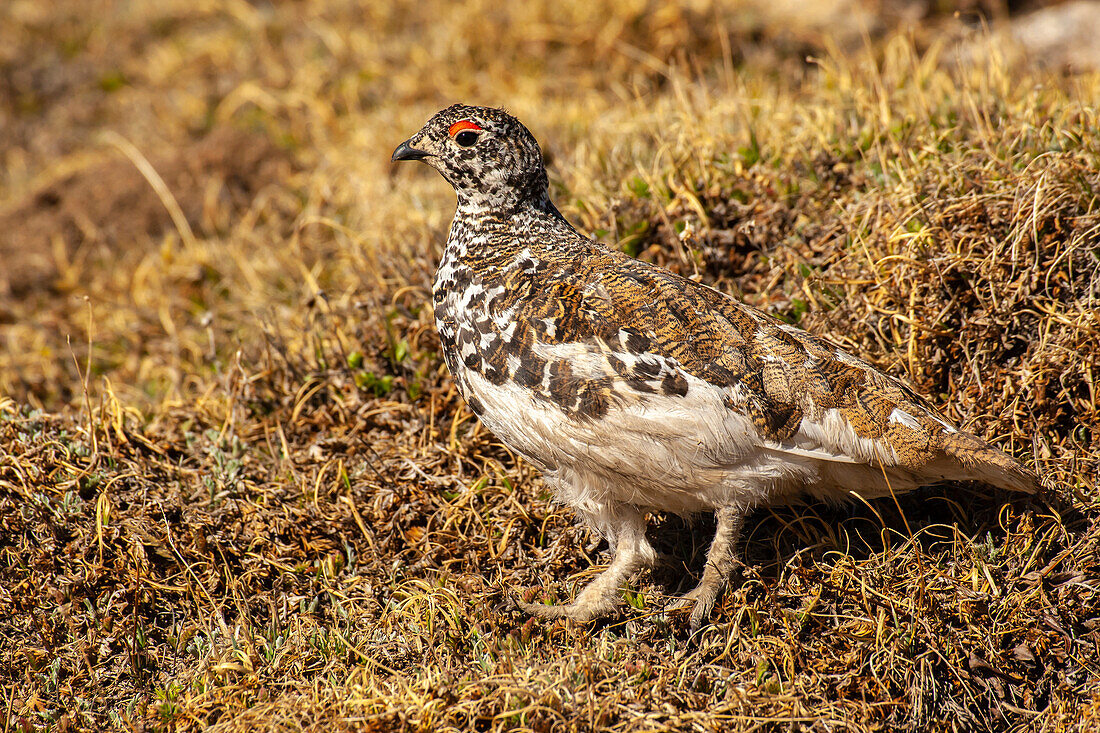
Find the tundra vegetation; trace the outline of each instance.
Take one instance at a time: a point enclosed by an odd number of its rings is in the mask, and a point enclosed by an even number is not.
[[[528,2],[153,2],[8,0],[0,5],[0,706],[4,730],[853,730],[1095,730],[1100,724],[1100,538],[1098,404],[1100,345],[1100,75],[1023,55],[1001,31],[1014,17],[996,3],[874,3],[814,4],[564,0]],[[1047,489],[1030,498],[959,484],[854,506],[807,505],[754,513],[741,546],[749,565],[698,634],[665,603],[695,585],[714,524],[657,516],[651,534],[663,562],[636,579],[619,614],[590,625],[535,621],[512,609],[510,597],[567,601],[607,551],[549,497],[536,472],[498,443],[459,400],[441,359],[429,302],[431,280],[452,213],[453,193],[432,171],[390,166],[389,153],[438,109],[456,101],[507,107],[536,133],[548,157],[553,195],[571,222],[613,246],[704,282],[836,341],[929,396],[951,419],[1038,469]]]

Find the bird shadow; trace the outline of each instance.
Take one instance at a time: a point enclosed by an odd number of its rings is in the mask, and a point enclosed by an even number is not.
[[[974,544],[1000,544],[1023,515],[1029,512],[1055,516],[1071,534],[1086,527],[1088,521],[1079,507],[1057,494],[1032,496],[990,490],[977,485],[956,484],[925,489],[894,498],[889,497],[864,503],[834,504],[811,502],[755,510],[746,520],[737,551],[744,564],[763,579],[777,579],[796,556],[817,563],[828,563],[827,555],[847,556],[859,563],[911,543],[924,555],[936,555],[948,549],[964,537]],[[670,595],[679,595],[691,590],[700,579],[717,523],[711,514],[687,519],[673,515],[657,515],[650,524],[649,538],[662,559],[650,577]]]

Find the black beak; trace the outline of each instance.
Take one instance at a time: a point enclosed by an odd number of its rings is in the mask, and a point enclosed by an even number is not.
[[[421,160],[430,154],[426,152],[409,146],[409,141],[404,141],[394,151],[391,158],[391,162],[410,160]]]

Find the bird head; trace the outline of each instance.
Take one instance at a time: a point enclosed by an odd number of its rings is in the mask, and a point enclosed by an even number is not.
[[[515,118],[500,109],[459,105],[453,105],[435,114],[420,131],[398,146],[392,156],[392,161],[420,160],[435,168],[454,188],[458,196],[460,207],[487,209],[497,211],[515,209],[525,205],[549,205],[546,174],[540,148],[530,131]]]

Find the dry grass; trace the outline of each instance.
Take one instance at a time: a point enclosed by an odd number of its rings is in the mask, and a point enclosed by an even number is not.
[[[638,2],[451,4],[175,2],[143,3],[10,1],[0,6],[0,554],[0,664],[3,730],[392,730],[1092,730],[1100,725],[1097,378],[1100,373],[1100,208],[1099,77],[1044,75],[993,48],[961,62],[943,33],[966,34],[943,16],[898,34],[889,14],[865,15],[862,29],[759,4],[667,6]],[[652,534],[668,561],[629,591],[623,612],[593,627],[536,623],[508,609],[508,594],[521,587],[561,600],[583,583],[602,550],[549,498],[534,472],[500,446],[461,404],[440,360],[427,292],[453,204],[445,184],[427,170],[391,170],[388,152],[438,108],[457,100],[509,106],[546,143],[555,196],[570,219],[619,247],[703,280],[836,339],[932,396],[953,418],[1039,468],[1050,491],[1028,500],[960,486],[855,508],[803,507],[754,515],[745,549],[751,567],[698,636],[661,608],[699,572],[710,528],[658,517]]]

